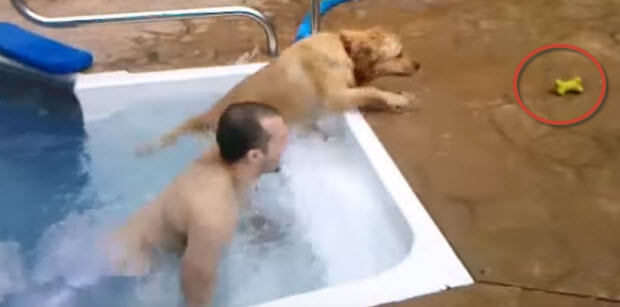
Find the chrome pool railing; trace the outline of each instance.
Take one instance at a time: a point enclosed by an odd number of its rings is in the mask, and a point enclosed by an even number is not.
[[[95,24],[108,23],[123,23],[176,20],[195,18],[202,18],[228,16],[237,16],[249,18],[259,23],[264,30],[267,41],[267,49],[270,56],[278,56],[278,46],[277,37],[273,25],[265,15],[258,11],[252,8],[243,6],[235,6],[215,7],[188,9],[141,12],[86,15],[78,16],[56,17],[49,17],[43,16],[35,12],[21,0],[10,0],[15,9],[24,17],[28,20],[41,26],[59,28],[76,27]],[[311,0],[314,2],[319,2],[321,1]]]
[[[321,16],[320,11],[320,5],[321,1],[319,0],[311,0],[311,34],[315,34],[319,32],[320,30],[320,20]]]

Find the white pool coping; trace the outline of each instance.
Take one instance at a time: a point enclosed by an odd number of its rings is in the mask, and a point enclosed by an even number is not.
[[[398,207],[414,236],[413,244],[407,256],[396,266],[373,276],[274,300],[258,305],[262,307],[292,306],[371,306],[399,301],[456,287],[473,284],[472,278],[413,191],[369,125],[358,111],[351,111],[344,114],[346,122],[380,179]],[[207,86],[215,88],[231,88],[231,79],[218,83],[218,78],[234,76],[236,82],[263,67],[265,63],[254,64],[173,70],[160,72],[137,73],[117,72],[78,75],[76,79],[75,92],[79,100],[89,102],[82,104],[84,119],[88,121],[107,116],[126,107],[114,101],[98,99],[88,91],[104,87],[119,87],[119,95],[132,95],[132,91],[124,91],[123,87],[143,84],[162,83],[161,90],[165,90],[165,83],[188,82],[188,90],[191,90],[191,84],[207,78],[211,79]]]

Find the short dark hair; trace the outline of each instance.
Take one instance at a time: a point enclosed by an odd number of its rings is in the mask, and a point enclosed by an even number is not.
[[[220,154],[224,161],[230,164],[237,162],[245,156],[249,150],[258,148],[266,152],[270,136],[268,132],[264,130],[260,122],[260,119],[271,116],[279,116],[279,112],[274,108],[265,104],[254,102],[240,102],[229,105],[220,116],[217,126],[216,133],[216,141],[219,147]]]

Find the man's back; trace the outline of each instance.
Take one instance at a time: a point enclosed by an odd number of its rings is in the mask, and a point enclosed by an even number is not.
[[[122,268],[130,275],[141,275],[149,271],[154,252],[161,250],[183,253],[188,241],[189,229],[198,226],[205,231],[192,234],[204,240],[223,242],[230,240],[236,226],[238,209],[236,193],[233,180],[229,171],[218,156],[214,153],[209,153],[202,158],[194,162],[180,175],[154,200],[137,211],[120,230],[117,234],[121,247],[125,253],[121,261]]]

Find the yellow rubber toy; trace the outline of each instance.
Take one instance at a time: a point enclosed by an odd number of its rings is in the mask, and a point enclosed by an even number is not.
[[[582,81],[580,77],[576,77],[571,79],[566,80],[558,79],[555,80],[555,91],[558,95],[563,96],[568,93],[583,93],[584,89],[582,83]]]

